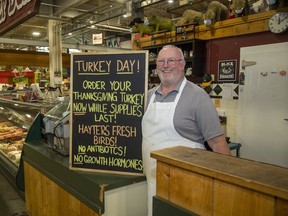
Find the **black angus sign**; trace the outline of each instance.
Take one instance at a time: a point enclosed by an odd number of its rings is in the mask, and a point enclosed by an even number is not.
[[[147,68],[148,64],[147,59],[148,53],[145,51],[132,51],[123,53],[91,54],[72,54],[72,73],[71,116],[72,120],[70,129],[71,133],[70,140],[70,169],[78,169],[107,172],[114,172],[132,174],[143,174],[142,153],[141,144],[142,144],[141,121],[144,113],[145,93],[147,90]]]

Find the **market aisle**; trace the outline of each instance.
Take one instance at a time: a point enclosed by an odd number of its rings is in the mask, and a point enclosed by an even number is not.
[[[25,210],[25,203],[23,199],[15,189],[7,180],[0,171],[0,215],[3,216],[24,216],[28,215]]]

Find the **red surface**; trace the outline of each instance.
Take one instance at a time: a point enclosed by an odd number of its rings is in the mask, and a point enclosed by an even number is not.
[[[218,81],[218,61],[226,60],[230,60],[237,59],[237,82],[239,79],[239,75],[240,53],[240,48],[244,47],[262,45],[275,43],[288,42],[288,31],[278,35],[268,32],[241,36],[225,38],[209,40],[206,44],[206,73],[210,73],[215,75],[215,81]]]

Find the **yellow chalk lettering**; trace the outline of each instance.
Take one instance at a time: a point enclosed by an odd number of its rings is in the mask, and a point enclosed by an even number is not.
[[[94,72],[101,73],[106,72],[110,72],[111,59],[110,61],[100,61],[86,62],[83,60],[82,60],[75,61],[75,62],[77,66],[76,67],[80,73],[82,72],[86,72],[90,73]]]
[[[116,146],[117,142],[117,137],[110,137],[98,136],[94,136],[94,137],[93,141],[94,145],[103,145],[112,146]]]
[[[84,80],[82,84],[83,88],[84,89],[88,89],[101,90],[105,90],[105,82],[103,81],[94,81]]]
[[[81,103],[73,103],[73,111],[78,112],[86,112],[87,110],[87,104]]]
[[[135,63],[135,60],[124,60],[126,61],[117,60],[117,71],[120,71],[133,72],[133,67]]]
[[[113,114],[98,114],[100,115],[94,114],[94,121],[97,122],[102,122],[106,123],[113,122],[114,119],[115,121],[115,115]]]
[[[89,112],[94,112],[103,113],[107,113],[107,104],[93,103],[89,104],[88,103],[88,108]]]
[[[123,81],[125,82],[117,81],[110,81],[111,90],[114,91],[131,91],[131,82],[129,81]]]
[[[120,92],[121,98],[121,102],[132,104],[138,105],[142,105],[144,101],[144,94],[131,94],[124,92]]]
[[[143,112],[142,111],[142,105],[137,105],[119,104],[111,104],[111,109],[110,113],[113,114],[120,114],[130,116],[134,116],[141,117]]]
[[[132,137],[136,137],[137,133],[137,131],[136,127],[127,126],[113,125],[112,128],[112,135],[115,136]]]

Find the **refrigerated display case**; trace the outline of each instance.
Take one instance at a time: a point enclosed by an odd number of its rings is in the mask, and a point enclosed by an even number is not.
[[[55,103],[29,103],[0,98],[0,170],[7,179],[15,186],[15,179],[19,168],[23,145],[29,130],[35,119],[39,115],[43,115],[58,103],[54,102]]]

